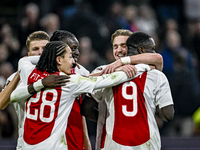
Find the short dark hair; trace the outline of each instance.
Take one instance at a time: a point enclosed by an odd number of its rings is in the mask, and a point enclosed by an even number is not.
[[[66,52],[66,47],[69,47],[64,42],[60,41],[52,41],[48,43],[47,43],[38,62],[36,66],[37,69],[43,72],[46,71],[50,73],[56,72],[59,71],[57,67],[56,57],[59,56],[63,56],[67,51]]]
[[[135,54],[140,54],[137,51],[138,48],[141,47],[147,49],[152,48],[154,46],[152,41],[153,37],[152,39],[151,35],[148,34],[141,31],[137,31],[138,32],[134,32],[132,35],[131,34],[127,40],[126,45],[127,43],[128,51],[128,55]],[[152,49],[152,53],[153,51],[155,49]]]
[[[53,34],[50,39],[50,41],[62,41],[66,43],[67,43],[67,41],[70,37],[70,39],[75,38],[76,38],[74,34],[68,31],[62,30],[56,30]]]

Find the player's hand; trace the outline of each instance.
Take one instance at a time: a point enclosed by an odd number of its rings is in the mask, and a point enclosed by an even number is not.
[[[68,83],[69,81],[68,79],[71,77],[66,75],[61,75],[59,76],[55,74],[52,75],[50,75],[42,79],[42,83],[45,88],[52,88],[61,86],[65,86],[67,81]]]
[[[131,78],[132,78],[136,75],[137,71],[134,65],[125,65],[123,66],[122,66],[116,69],[115,71],[124,71],[130,79]]]
[[[108,74],[114,72],[116,68],[120,67],[122,64],[120,60],[116,61],[113,63],[109,65],[104,69],[103,69],[101,73],[104,74]]]
[[[156,69],[155,65],[149,65],[151,69],[152,71],[152,69]]]
[[[79,70],[80,68],[80,66],[77,62],[76,65],[78,68]]]

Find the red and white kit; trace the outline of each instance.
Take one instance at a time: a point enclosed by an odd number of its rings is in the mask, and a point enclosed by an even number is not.
[[[106,112],[100,112],[100,124],[102,125],[103,118],[101,115],[108,118],[105,120],[106,126],[101,134],[102,127],[100,125],[97,131],[102,135],[98,135],[96,148],[97,149],[101,148],[103,150],[137,150],[152,149],[159,150],[161,147],[160,135],[155,118],[156,105],[160,108],[173,104],[171,93],[168,81],[165,75],[161,72],[155,69],[150,71],[143,73],[131,80],[121,84],[114,87],[106,88],[101,90],[97,90],[93,95],[99,101],[104,100],[107,107],[107,115]],[[101,140],[98,139],[101,137]]]
[[[130,80],[124,72],[116,72],[109,75],[104,75],[100,77],[96,77],[86,78],[79,75],[71,75],[70,82],[67,83],[66,86],[58,87],[51,89],[46,89],[39,92],[30,98],[26,103],[24,123],[24,127],[23,140],[22,145],[23,149],[46,149],[50,150],[59,149],[68,149],[68,145],[65,133],[68,121],[69,115],[76,97],[83,93],[91,93],[95,89],[114,86],[123,82]],[[49,75],[49,73],[40,71],[35,68],[31,61],[38,57],[34,56],[21,59],[19,65],[20,76],[24,84],[30,84],[39,80]],[[60,75],[64,73],[58,72],[56,73]]]

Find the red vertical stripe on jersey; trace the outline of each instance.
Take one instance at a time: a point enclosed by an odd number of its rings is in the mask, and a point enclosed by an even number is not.
[[[80,111],[80,105],[82,101],[82,97],[81,96],[78,98],[76,98],[73,104],[70,114],[69,113],[67,128],[65,133],[66,139],[68,146],[68,150],[84,150],[85,148],[84,143],[83,128],[82,117]],[[73,67],[70,73],[75,74],[75,71]]]
[[[84,143],[83,128],[82,117],[80,113],[80,100],[76,98],[73,105],[72,109],[69,116],[68,121],[67,129],[65,133],[68,146],[68,149],[71,150],[80,150],[84,149]]]
[[[147,73],[145,72],[140,76],[130,81],[135,83],[137,87],[137,113],[133,116],[126,116],[126,115],[122,113],[122,106],[126,105],[126,110],[129,111],[134,111],[133,104],[134,99],[132,100],[128,100],[123,96],[122,91],[122,87],[124,83],[114,87],[113,86],[114,102],[115,117],[114,119],[113,140],[119,144],[127,146],[135,146],[140,145],[144,143],[150,139],[150,134],[147,115],[147,110],[145,104],[145,100],[143,94],[146,78]],[[125,94],[129,95],[134,94],[136,94],[132,92],[134,91],[131,86],[129,87],[130,86],[126,87],[126,92]]]

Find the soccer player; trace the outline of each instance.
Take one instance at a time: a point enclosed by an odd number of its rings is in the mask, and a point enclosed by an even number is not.
[[[152,149],[161,150],[161,144],[159,132],[157,124],[155,118],[155,114],[165,121],[172,121],[174,113],[173,102],[172,98],[169,84],[167,79],[165,75],[160,71],[154,69],[143,73],[139,75],[135,78],[129,81],[116,86],[115,87],[103,89],[101,92],[96,93],[95,98],[99,100],[104,100],[107,107],[107,112],[110,115],[105,115],[106,119],[105,124],[106,124],[101,143],[97,143],[96,149],[108,150],[135,150]],[[136,55],[143,53],[155,53],[155,42],[151,36],[143,32],[136,32],[129,36],[127,41],[128,51],[128,56]],[[121,60],[122,64],[132,64],[130,57],[125,57]]]
[[[45,46],[49,41],[49,36],[46,32],[42,31],[36,31],[29,35],[27,38],[26,44],[29,51],[28,52],[28,56],[41,55],[43,50]],[[20,82],[21,84],[19,73],[17,72],[13,74],[7,79],[5,86],[0,94],[0,109],[5,109],[9,103],[10,101],[10,96],[13,91],[17,86]],[[23,127],[24,111],[24,102],[18,102],[20,103],[15,103],[13,104],[17,114],[18,118],[18,136],[17,149],[21,149],[21,144]],[[54,76],[50,76],[42,81],[45,87],[50,87],[66,85],[63,83],[67,82],[64,80],[67,79],[66,76],[58,76],[52,75]]]
[[[91,150],[91,145],[88,134],[86,122],[85,117],[81,115],[80,110],[80,105],[82,102],[82,96],[80,96],[75,99],[75,100],[68,119],[68,123],[66,131],[66,139],[68,144],[68,148],[75,150],[75,149],[79,150],[83,149],[87,150]],[[78,49],[79,47],[79,42],[75,36],[75,35],[70,32],[63,30],[56,30],[53,34],[50,39],[50,41],[61,41],[67,44],[71,49],[73,58],[74,58],[75,63],[73,64],[72,73],[84,76],[88,76],[89,75],[89,71],[85,69],[82,65],[78,64],[78,59],[80,54]]]
[[[129,37],[132,33],[131,31],[123,29],[119,29],[115,31],[111,37],[111,41],[113,46],[113,55],[117,62],[107,66],[108,65],[101,66],[97,68],[94,72],[101,72],[101,73],[96,75],[101,75],[104,71],[104,73],[108,73],[112,72],[116,68],[122,65],[121,59],[121,57],[123,61],[123,57],[127,56],[127,47],[126,42]],[[101,136],[102,134],[103,128],[102,130],[105,120],[105,113],[106,109],[105,105],[105,101],[100,101],[98,107],[98,111],[93,107],[97,105],[97,101],[96,104],[92,97],[90,98],[86,97],[83,101],[82,105],[81,106],[81,113],[89,119],[93,121],[97,121],[98,119],[97,126],[97,127],[96,148],[100,147]],[[163,64],[162,57],[160,54],[154,53],[146,53],[144,54],[132,56],[130,57],[132,65],[133,64],[135,64],[142,63],[155,65],[156,69],[162,70]]]
[[[109,75],[105,75],[98,77],[85,78],[79,75],[71,75],[70,82],[64,86],[60,87],[44,89],[41,79],[51,74],[64,74],[70,75],[73,62],[72,54],[70,48],[64,43],[60,41],[54,41],[47,44],[40,58],[35,56],[31,57],[22,58],[19,62],[19,67],[20,75],[27,90],[23,90],[19,87],[12,93],[11,97],[11,101],[15,102],[29,97],[31,98],[26,102],[26,116],[24,124],[24,131],[23,140],[22,144],[24,149],[41,149],[41,147],[44,149],[68,149],[68,145],[65,136],[65,132],[67,124],[68,117],[72,107],[74,101],[77,96],[82,93],[91,93],[95,89],[113,86],[123,82],[131,79],[126,76],[125,72],[116,72]],[[137,66],[137,72],[151,69],[147,64],[146,68]],[[40,59],[35,68],[35,67],[32,63],[36,61],[36,59]],[[28,88],[26,87],[28,82]],[[31,86],[33,90],[31,92]],[[23,86],[20,87],[24,88]],[[35,94],[33,93],[38,92]]]
[[[113,63],[109,65],[105,65],[97,67],[93,72],[91,75],[100,75],[104,73],[109,73],[113,72],[116,68],[122,65],[121,59],[121,57],[123,61],[123,57],[127,56],[127,47],[126,42],[129,37],[132,33],[130,30],[123,29],[119,29],[115,31],[111,37],[111,41],[113,46],[113,55],[116,60],[116,63]],[[138,63],[150,64],[154,66],[155,66],[155,68],[160,70],[161,71],[162,71],[163,65],[163,60],[161,55],[156,53],[146,53],[144,54],[132,56],[130,57],[131,61],[131,64],[140,64]],[[93,107],[98,105],[97,104],[93,98],[85,97],[81,106],[81,112],[84,116],[93,121],[97,121],[98,117],[98,111]],[[129,76],[130,77],[131,75],[131,70]]]

